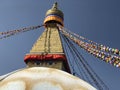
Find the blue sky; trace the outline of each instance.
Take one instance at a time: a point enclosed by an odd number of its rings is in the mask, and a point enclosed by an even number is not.
[[[56,1],[59,3],[59,7],[64,13],[65,22],[65,27],[74,32],[89,39],[101,44],[112,47],[120,49],[120,42],[119,38],[120,30],[120,1],[118,0],[33,0],[0,0],[0,32],[17,29],[30,26],[38,25],[42,24],[45,16],[46,11],[50,8],[51,8],[52,4]],[[45,29],[43,28],[24,33],[14,36],[1,40],[0,41],[0,75],[2,75],[18,69],[22,68],[26,66],[23,61],[25,54],[28,53],[34,43],[41,34],[41,32]],[[112,66],[86,53],[83,53],[84,58],[86,59],[94,70],[106,84],[110,89],[111,90],[117,90],[119,89],[120,77],[120,69]]]

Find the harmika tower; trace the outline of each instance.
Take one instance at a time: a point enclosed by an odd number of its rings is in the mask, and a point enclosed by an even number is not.
[[[57,4],[56,2],[51,9],[47,11],[46,16],[44,21],[45,29],[45,30],[42,35],[41,35],[33,46],[31,50],[30,49],[30,53],[25,56],[25,61],[28,67],[38,66],[43,67],[47,67],[59,69],[70,73],[69,65],[68,64],[63,48],[61,40],[59,33],[59,28],[58,30],[57,24],[59,24],[63,26],[64,24],[63,25],[64,16],[62,12],[58,9]]]

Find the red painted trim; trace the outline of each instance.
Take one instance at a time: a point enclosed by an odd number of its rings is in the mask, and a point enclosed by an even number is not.
[[[33,54],[29,54],[25,56],[24,60],[25,62],[29,60],[66,60],[66,58],[64,54],[51,54],[41,55]]]
[[[47,54],[43,55],[35,54],[29,54],[24,57],[24,62],[33,61],[38,61],[36,60],[40,61],[44,61],[53,60],[58,61],[62,61],[66,63],[66,68],[68,73],[69,72],[70,74],[70,69],[65,55],[63,54]]]

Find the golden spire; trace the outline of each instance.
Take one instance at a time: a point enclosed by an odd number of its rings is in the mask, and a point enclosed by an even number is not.
[[[63,25],[63,22],[64,16],[62,11],[58,9],[58,5],[57,2],[55,2],[52,7],[52,8],[47,11],[46,13],[46,17],[44,21],[44,24],[51,22],[51,21],[55,23],[59,23],[59,24]]]
[[[58,9],[58,3],[56,1],[53,5],[52,9]]]

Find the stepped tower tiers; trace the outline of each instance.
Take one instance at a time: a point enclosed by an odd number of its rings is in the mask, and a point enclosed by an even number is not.
[[[59,69],[70,73],[70,71],[66,56],[65,55],[62,44],[59,33],[59,29],[57,28],[57,24],[59,24],[63,26],[64,25],[63,22],[64,16],[62,12],[62,11],[59,10],[57,6],[57,3],[55,3],[52,8],[47,11],[46,16],[44,21],[45,29],[45,30],[35,43],[30,51],[30,53],[25,56],[24,60],[26,63],[28,67],[32,67],[36,66],[43,67],[47,67]]]

